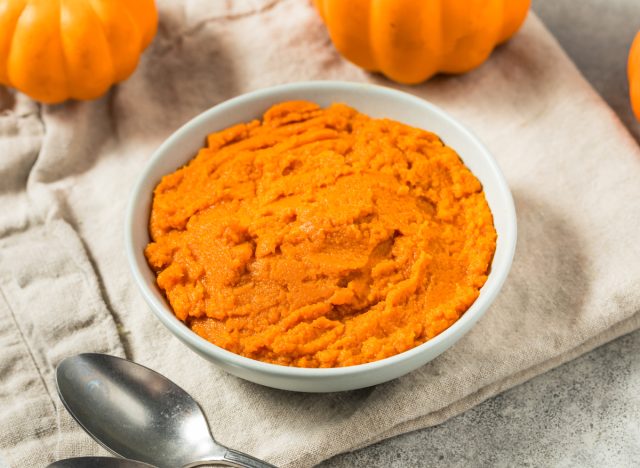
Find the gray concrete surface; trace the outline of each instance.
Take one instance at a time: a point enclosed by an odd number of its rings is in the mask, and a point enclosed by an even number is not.
[[[320,465],[324,468],[371,467],[615,467],[640,467],[640,351],[640,331],[621,338],[586,355],[502,394],[438,426],[399,436],[355,452],[337,456]]]
[[[533,0],[533,9],[537,13],[584,75],[618,115],[638,141],[640,141],[640,125],[633,116],[629,102],[626,69],[629,48],[636,33],[640,28],[640,0]]]
[[[640,331],[618,339],[582,357],[506,392],[438,426],[399,436],[352,453],[339,455],[321,464],[320,468],[373,467],[577,467],[592,468],[611,467],[622,468],[640,467]],[[626,64],[628,47],[640,25],[640,0],[533,0],[533,7],[586,77],[615,111],[640,143],[640,125],[633,118],[627,97]]]

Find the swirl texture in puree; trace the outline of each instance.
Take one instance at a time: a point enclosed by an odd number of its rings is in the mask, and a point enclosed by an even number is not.
[[[210,135],[206,146],[187,165],[164,177],[155,189],[150,222],[151,242],[144,252],[176,316],[202,337],[232,352],[261,361],[299,367],[339,367],[375,361],[412,348],[439,334],[453,323],[473,304],[486,280],[497,241],[491,213],[478,180],[454,153],[435,134],[386,119],[373,119],[339,103],[322,110],[312,102],[296,101],[277,104],[265,113],[263,120],[240,124]]]

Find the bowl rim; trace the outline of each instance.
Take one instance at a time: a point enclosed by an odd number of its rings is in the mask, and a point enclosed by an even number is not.
[[[503,285],[510,270],[515,252],[517,236],[517,224],[515,207],[512,195],[505,178],[492,154],[475,134],[444,110],[428,101],[412,94],[383,86],[365,83],[327,80],[323,81],[304,81],[268,87],[242,94],[217,104],[189,120],[170,135],[154,152],[136,181],[127,205],[125,223],[125,248],[127,260],[136,285],[154,314],[175,336],[202,354],[211,356],[232,366],[278,377],[293,378],[322,378],[358,375],[385,368],[410,360],[450,339],[454,340],[463,336],[484,313],[494,300]],[[329,368],[304,368],[268,363],[243,356],[219,347],[196,334],[174,315],[168,305],[157,300],[148,286],[137,261],[133,238],[136,210],[148,193],[143,193],[145,182],[158,164],[184,133],[193,127],[203,124],[215,115],[222,114],[234,107],[281,92],[310,92],[319,90],[328,91],[366,91],[374,94],[381,94],[424,107],[438,118],[446,121],[475,146],[497,181],[496,190],[505,203],[506,232],[512,235],[502,236],[501,240],[505,254],[501,263],[497,265],[492,263],[492,269],[481,289],[482,293],[458,320],[438,335],[415,347],[395,355],[371,362],[349,366]]]

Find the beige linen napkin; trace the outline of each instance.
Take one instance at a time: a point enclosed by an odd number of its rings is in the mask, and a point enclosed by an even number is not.
[[[134,76],[97,101],[41,107],[20,95],[0,90],[0,458],[9,466],[41,466],[58,458],[104,453],[68,416],[54,391],[53,368],[64,357],[77,352],[98,351],[124,355],[164,373],[189,391],[206,410],[213,432],[221,442],[286,467],[308,467],[330,456],[400,433],[441,422],[502,391],[640,326],[640,151],[615,116],[589,86],[534,15],[530,16],[521,32],[475,72],[459,77],[440,77],[417,87],[399,87],[442,106],[476,132],[494,153],[511,186],[517,207],[520,234],[513,269],[497,301],[469,334],[435,361],[400,379],[368,389],[337,394],[311,395],[272,390],[225,374],[184,347],[151,314],[133,283],[125,261],[123,241],[124,211],[132,186],[154,149],[182,123],[211,106],[243,92],[284,82],[313,79],[339,79],[393,84],[355,68],[336,53],[312,6],[299,0],[214,2],[161,0],[161,28]]]

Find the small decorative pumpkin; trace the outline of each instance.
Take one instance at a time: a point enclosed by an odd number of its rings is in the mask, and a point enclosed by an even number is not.
[[[495,46],[507,40],[519,29],[525,19],[531,0],[313,0],[328,29],[331,38],[338,51],[355,64],[369,71],[379,71],[394,81],[407,84],[419,83],[439,72],[450,73],[464,73],[480,65],[488,58]]]
[[[125,79],[135,70],[141,53],[151,42],[157,30],[158,14],[153,0],[0,0],[0,83],[18,89],[36,100],[46,103],[56,103],[71,99],[87,100],[97,98],[106,92],[112,85]]]
[[[640,32],[638,32],[632,44],[628,59],[628,68],[627,70],[628,74],[630,97],[632,108],[637,119],[640,120]]]

